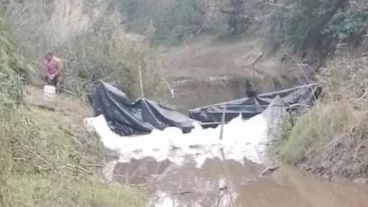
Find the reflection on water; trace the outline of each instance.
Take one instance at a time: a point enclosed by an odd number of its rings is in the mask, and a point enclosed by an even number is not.
[[[149,159],[146,160],[134,161],[129,164],[117,164],[114,173],[113,179],[122,183],[137,186],[143,188],[152,194],[152,199],[149,206],[158,207],[194,207],[198,206],[211,207],[241,207],[243,206],[250,207],[361,207],[368,206],[368,186],[364,185],[359,185],[347,182],[336,181],[331,183],[308,177],[297,171],[284,167],[277,171],[270,177],[266,177],[260,178],[258,175],[264,170],[263,166],[248,162],[242,165],[237,162],[224,162],[220,160],[207,160],[201,169],[196,168],[194,163],[178,167],[167,161],[159,163]]]

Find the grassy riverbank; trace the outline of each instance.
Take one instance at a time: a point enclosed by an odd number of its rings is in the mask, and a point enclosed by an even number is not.
[[[368,109],[366,104],[368,100],[367,92],[368,84],[367,80],[368,76],[368,57],[362,57],[358,58],[345,56],[331,59],[322,70],[319,80],[323,84],[324,92],[322,97],[311,111],[299,118],[294,127],[288,127],[282,137],[281,142],[277,144],[276,148],[281,159],[286,162],[300,167],[315,174],[330,178],[335,177],[340,177],[360,180],[368,177],[368,154],[366,149],[368,146]]]
[[[82,124],[82,119],[91,115],[89,109],[79,99],[63,95],[58,97],[56,111],[49,111],[38,106],[42,98],[42,90],[31,87],[25,87],[22,80],[27,77],[23,62],[23,58],[11,37],[7,25],[0,19],[0,147],[0,206],[5,207],[65,207],[69,206],[94,207],[141,207],[145,201],[141,198],[141,193],[124,186],[106,182],[102,175],[102,169],[107,161],[114,155],[104,149],[98,138],[87,133]]]

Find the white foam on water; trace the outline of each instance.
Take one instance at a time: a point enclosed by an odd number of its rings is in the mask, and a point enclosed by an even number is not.
[[[138,160],[148,158],[152,158],[159,162],[167,160],[179,165],[194,161],[197,167],[201,168],[207,159],[218,158],[222,160],[232,160],[243,163],[245,158],[246,159],[259,164],[265,163],[266,149],[270,139],[268,132],[271,124],[270,119],[275,119],[274,114],[271,109],[248,120],[243,120],[240,116],[224,126],[223,139],[220,140],[221,125],[213,129],[204,129],[197,123],[191,133],[184,135],[180,129],[171,127],[162,131],[158,130],[154,130],[150,134],[132,137],[122,137],[111,131],[103,115],[97,117],[85,119],[85,124],[87,129],[91,130],[91,128],[99,135],[102,141],[107,148],[118,151],[120,155],[120,162],[129,162],[133,159]]]
[[[162,192],[157,192],[154,197],[151,201],[151,203],[147,206],[158,207],[180,207],[179,202],[172,198],[171,197],[171,196],[166,193]]]

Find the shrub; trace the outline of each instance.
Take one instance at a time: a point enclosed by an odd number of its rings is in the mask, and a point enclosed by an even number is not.
[[[66,90],[75,95],[80,96],[86,92],[90,92],[91,86],[98,80],[103,80],[111,83],[123,89],[129,94],[134,97],[141,96],[140,75],[142,71],[143,89],[144,95],[148,97],[163,98],[165,93],[164,88],[164,79],[155,56],[144,43],[131,39],[127,36],[124,30],[115,18],[107,17],[101,17],[86,31],[63,46],[57,49],[68,61],[65,66],[65,82]]]
[[[331,1],[323,0],[301,0],[293,1],[285,0],[283,1],[279,1],[279,6],[273,6],[269,7],[271,13],[265,22],[264,31],[267,46],[276,49],[283,47],[291,48],[293,50],[304,50],[308,48],[320,49],[321,44],[332,39],[324,31],[328,26],[328,24],[332,18],[339,9],[345,8],[346,4],[345,0],[335,0]]]
[[[340,39],[338,40],[343,40],[356,36],[360,37],[359,36],[365,32],[368,27],[367,21],[368,19],[368,11],[364,10],[355,10],[351,8],[348,9],[343,11],[341,11],[341,10],[336,13],[330,21],[328,27],[325,31],[325,33],[329,34],[334,37]]]
[[[29,63],[27,72],[32,84],[40,85],[40,61],[46,51],[51,50],[63,59],[65,64],[65,87],[66,91],[83,99],[95,81],[100,79],[114,83],[133,96],[140,96],[139,67],[142,71],[145,96],[151,97],[160,93],[163,98],[163,75],[159,69],[155,56],[143,42],[135,38],[136,36],[127,34],[121,24],[122,18],[109,6],[114,5],[114,1],[100,2],[93,2],[88,0],[80,1],[65,0],[61,1],[51,0],[53,1],[43,1],[11,2],[6,7],[7,14],[12,24],[12,29],[16,31],[16,37]]]
[[[12,43],[9,37],[10,37],[8,29],[4,19],[0,18],[0,112],[6,111],[10,109],[14,109],[21,97],[21,91],[20,78],[17,74],[21,74],[22,69],[21,64],[19,60],[18,54],[15,52],[15,48]]]
[[[127,17],[128,23],[127,25],[129,30],[143,34],[150,32],[149,29],[153,29],[151,36],[152,43],[158,43],[173,44],[190,38],[203,31],[204,17],[203,13],[196,8],[200,6],[199,1],[193,0],[184,1],[176,0],[169,1],[161,0],[153,0],[148,2],[143,0],[119,0],[122,9],[122,13]]]

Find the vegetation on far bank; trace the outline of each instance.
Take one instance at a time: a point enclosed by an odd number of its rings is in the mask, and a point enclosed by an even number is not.
[[[184,42],[189,39],[202,38],[207,36],[233,39],[239,36],[253,36],[262,37],[265,41],[265,45],[268,49],[281,51],[285,48],[300,51],[301,55],[311,49],[315,52],[322,50],[322,54],[329,49],[333,40],[358,41],[366,31],[368,14],[367,10],[368,4],[363,0],[280,0],[276,2],[272,1],[252,0],[189,0],[185,1],[175,0],[153,0],[149,2],[142,0],[116,0],[128,30],[142,34],[152,42],[158,44],[172,44]]]

